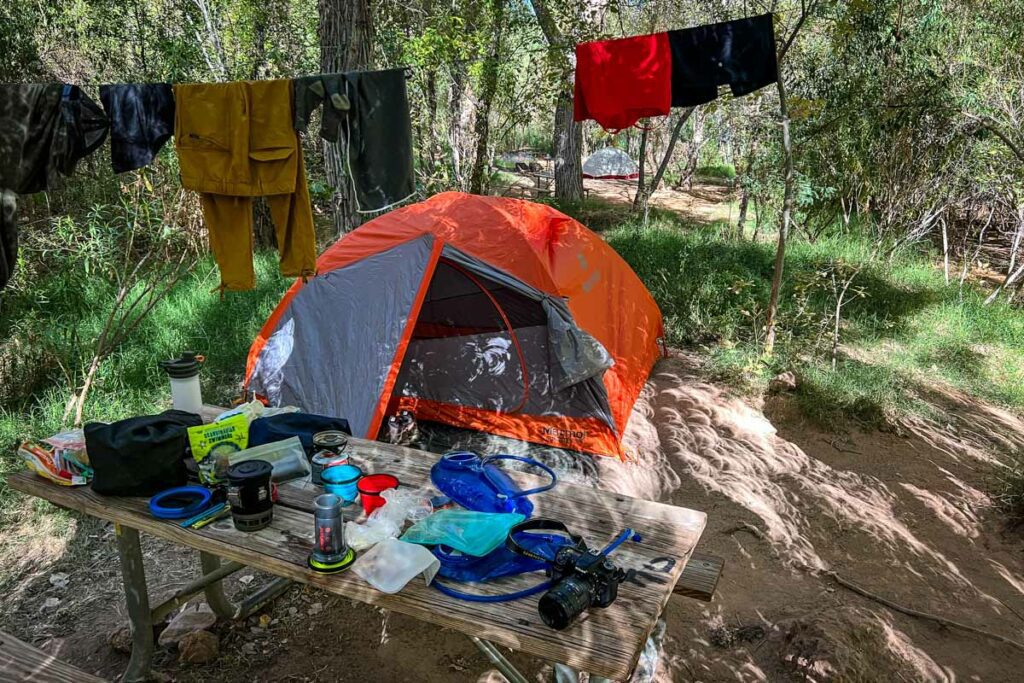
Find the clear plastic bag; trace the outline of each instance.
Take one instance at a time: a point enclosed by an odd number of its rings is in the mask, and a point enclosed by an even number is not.
[[[400,487],[383,491],[382,496],[386,502],[383,506],[375,510],[370,516],[383,515],[400,524],[407,520],[415,523],[429,516],[433,511],[429,493],[420,489],[404,488]]]
[[[511,528],[525,519],[523,515],[516,513],[488,513],[465,510],[452,510],[446,509],[434,513],[412,526],[402,537],[404,541],[425,545],[446,545],[465,554],[480,557],[486,555],[504,543]]]
[[[417,522],[431,514],[433,510],[427,491],[399,487],[394,489],[385,490],[381,495],[387,503],[372,512],[364,523],[348,522],[346,526],[346,538],[353,549],[360,551],[370,547],[388,538],[397,537],[407,521]]]
[[[379,543],[388,539],[397,537],[401,531],[401,527],[389,518],[372,515],[367,521],[361,524],[349,521],[345,525],[345,536],[349,546],[358,552],[368,549]]]
[[[387,593],[397,593],[419,574],[423,575],[428,586],[439,569],[440,563],[432,553],[422,546],[391,538],[379,543],[357,559],[351,570],[378,590]]]
[[[232,465],[252,459],[260,459],[272,464],[272,481],[279,483],[309,476],[312,471],[301,442],[297,436],[282,440],[249,448],[228,456],[228,464]]]
[[[266,407],[258,400],[252,400],[221,413],[214,421],[219,421],[225,418],[238,414],[244,414],[250,424],[255,419],[263,417],[270,417],[277,414],[298,412],[299,408],[294,406],[272,407]]]

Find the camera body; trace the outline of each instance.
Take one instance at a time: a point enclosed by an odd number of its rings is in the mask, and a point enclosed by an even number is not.
[[[551,568],[553,586],[540,598],[539,609],[542,620],[550,627],[559,630],[566,628],[583,612],[590,607],[606,608],[613,603],[617,596],[618,585],[628,577],[627,573],[617,567],[605,556],[594,550],[587,550],[574,546],[565,546],[558,551]]]

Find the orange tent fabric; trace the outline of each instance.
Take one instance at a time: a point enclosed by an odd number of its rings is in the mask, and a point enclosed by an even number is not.
[[[519,414],[418,400],[406,401],[419,417],[549,445],[598,454],[621,455],[620,439],[633,405],[659,353],[659,340],[663,333],[662,316],[651,294],[624,260],[598,236],[573,219],[548,206],[520,200],[448,192],[377,217],[343,237],[318,258],[318,276],[344,268],[426,235],[433,237],[431,264],[425,273],[365,437],[376,438],[386,406],[398,400],[391,395],[426,292],[443,247],[448,245],[546,294],[564,300],[577,326],[601,343],[614,362],[602,375],[614,429],[593,418]],[[297,295],[311,285],[298,280],[286,293],[255,339],[248,357],[246,376],[247,385],[264,347]]]

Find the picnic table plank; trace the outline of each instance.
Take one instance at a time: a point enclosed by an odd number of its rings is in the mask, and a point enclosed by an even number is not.
[[[21,641],[9,634],[0,631],[0,682],[19,682],[32,681],[38,683],[105,683],[105,679],[90,674]]]
[[[306,568],[306,559],[312,544],[312,498],[323,490],[308,483],[283,484],[271,527],[253,533],[238,532],[228,519],[194,531],[150,516],[145,498],[101,497],[87,488],[58,487],[26,471],[8,477],[10,487],[73,509],[331,592],[392,610],[610,679],[627,679],[705,526],[704,513],[562,482],[552,491],[534,497],[536,515],[560,519],[594,546],[602,546],[627,525],[641,534],[641,541],[624,543],[612,556],[619,567],[638,569],[637,580],[620,585],[618,599],[608,609],[591,609],[565,631],[554,631],[542,623],[537,612],[537,597],[506,603],[473,603],[450,598],[416,579],[398,594],[388,595],[375,590],[353,573],[323,576]],[[350,458],[367,472],[393,473],[407,486],[428,486],[429,470],[438,456],[417,450],[354,438],[349,441]],[[531,574],[466,588],[469,593],[498,594],[535,585],[540,575]],[[525,472],[509,472],[523,486],[542,479]],[[356,505],[348,507],[344,516],[350,520],[362,512]]]

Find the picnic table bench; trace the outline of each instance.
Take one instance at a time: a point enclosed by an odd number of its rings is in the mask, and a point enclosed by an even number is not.
[[[563,482],[551,491],[533,497],[536,516],[559,519],[594,546],[604,545],[627,526],[640,533],[640,540],[623,544],[611,557],[620,568],[637,570],[634,578],[620,585],[617,600],[607,609],[590,609],[565,631],[552,630],[539,619],[536,597],[505,603],[474,603],[451,598],[415,579],[397,594],[382,594],[351,572],[329,575],[312,572],[305,563],[312,544],[312,501],[323,489],[306,481],[281,484],[271,526],[249,534],[235,529],[229,517],[197,530],[181,528],[176,522],[159,520],[149,514],[147,498],[102,497],[87,487],[59,487],[26,471],[9,475],[8,484],[14,489],[114,523],[133,638],[132,655],[123,681],[140,681],[148,678],[153,649],[153,626],[197,594],[204,593],[212,609],[222,618],[242,620],[297,582],[466,633],[512,683],[525,683],[525,679],[494,645],[497,644],[592,674],[591,681],[628,679],[647,640],[683,572],[706,525],[705,513]],[[202,575],[159,606],[150,607],[139,541],[139,531],[198,550]],[[351,437],[348,448],[351,460],[365,471],[395,474],[406,486],[429,486],[429,471],[438,455],[393,445]],[[223,593],[221,579],[247,566],[280,577],[239,604],[233,604]],[[722,565],[708,556],[694,564],[690,583],[682,593],[709,600]],[[536,575],[522,575],[472,587],[471,592],[498,594],[526,588],[537,583]],[[535,485],[541,479],[528,473],[509,472],[521,486]],[[361,513],[358,505],[345,508],[346,521]]]
[[[105,683],[104,679],[92,675],[23,642],[4,632],[0,632],[0,683]]]

